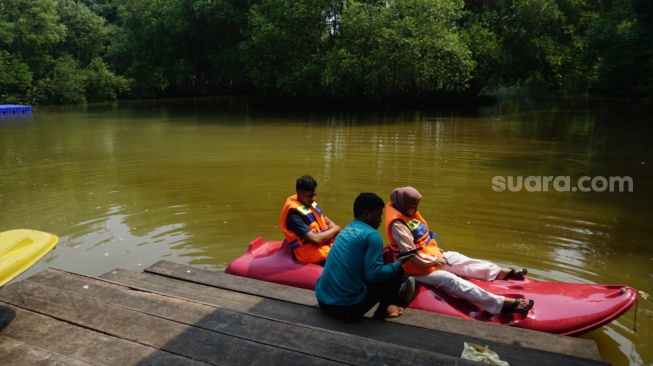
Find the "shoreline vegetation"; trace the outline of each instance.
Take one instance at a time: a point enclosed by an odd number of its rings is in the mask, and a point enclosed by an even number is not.
[[[74,104],[134,99],[245,95],[258,105],[269,107],[412,107],[492,104],[491,89],[529,85],[555,93],[594,93],[622,97],[650,98],[653,93],[653,4],[648,0],[601,0],[589,3],[581,0],[499,0],[490,2],[479,0],[294,0],[3,0],[0,6],[0,104]]]
[[[404,99],[400,98],[394,99],[366,100],[313,99],[287,99],[273,100],[254,98],[244,96],[252,107],[264,110],[287,109],[304,110],[302,109],[321,110],[391,110],[412,108],[423,109],[444,109],[473,108],[496,105],[498,98],[490,94],[474,96],[462,95],[456,95],[436,97],[429,99]]]

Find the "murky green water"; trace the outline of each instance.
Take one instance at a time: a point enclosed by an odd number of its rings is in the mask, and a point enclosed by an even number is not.
[[[293,193],[295,178],[308,172],[320,183],[318,201],[330,218],[342,226],[350,222],[353,198],[361,191],[372,191],[387,199],[393,187],[415,185],[424,196],[419,209],[442,238],[447,248],[502,264],[526,266],[534,278],[557,281],[626,284],[646,293],[653,293],[652,207],[653,199],[652,110],[633,102],[584,99],[509,98],[494,106],[466,111],[340,112],[269,112],[251,110],[244,101],[223,99],[185,100],[77,107],[38,108],[32,117],[0,119],[0,229],[29,228],[55,233],[62,238],[56,249],[21,278],[50,267],[96,276],[118,267],[138,271],[162,259],[219,271],[246,250],[247,243],[258,236],[281,240],[277,216],[286,197]],[[653,307],[650,299],[641,298],[637,307],[609,325],[582,336],[597,341],[604,360],[616,365],[653,365],[653,349],[646,347],[653,331]],[[521,191],[512,193],[509,178],[570,176],[569,192],[560,192],[552,182],[523,181]],[[630,177],[632,192],[610,192],[601,185],[601,177]],[[570,191],[582,176],[599,179],[583,183],[594,192]],[[506,190],[496,193],[493,176],[504,180]]]

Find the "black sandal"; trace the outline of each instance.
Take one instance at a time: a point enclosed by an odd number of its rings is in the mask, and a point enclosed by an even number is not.
[[[503,279],[503,280],[507,280],[513,278],[518,279],[516,278],[521,278],[527,274],[528,272],[529,271],[525,268],[521,268],[521,271],[520,271],[516,273],[514,268],[510,268],[510,270],[505,276]]]
[[[534,305],[534,301],[532,300],[528,300],[529,304],[525,307],[521,309],[518,309],[523,300],[519,298],[516,298],[514,302],[509,306],[505,309],[502,310],[502,312],[507,313],[525,313],[529,311]]]

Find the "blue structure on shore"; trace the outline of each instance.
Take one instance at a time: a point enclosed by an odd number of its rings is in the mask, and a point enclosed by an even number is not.
[[[30,114],[32,113],[32,106],[20,105],[0,105],[0,118],[13,115],[17,115]]]

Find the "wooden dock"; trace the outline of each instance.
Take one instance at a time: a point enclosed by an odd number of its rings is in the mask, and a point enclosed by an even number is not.
[[[368,319],[349,324],[327,317],[319,310],[313,292],[162,261],[139,273],[118,269],[96,278],[53,269],[49,269],[23,280],[0,288],[0,364],[6,365],[345,365],[482,365],[477,362],[461,359],[464,341],[487,346],[511,365],[609,365],[601,360],[596,344],[592,341],[461,319],[409,309],[399,318],[383,321]]]

